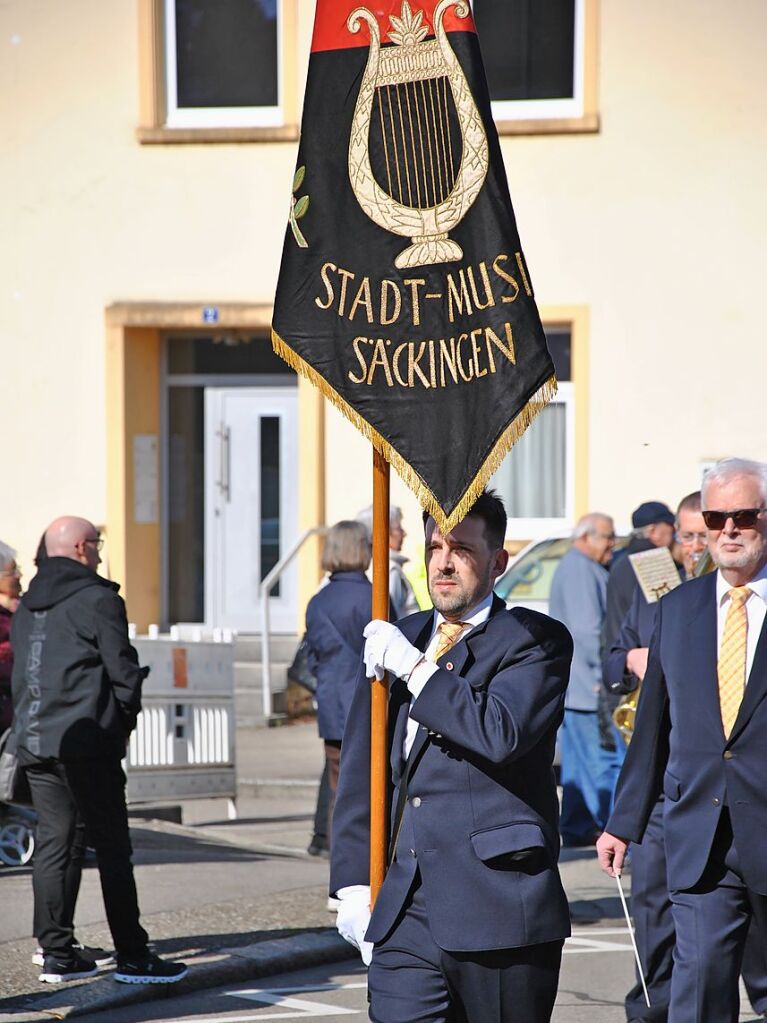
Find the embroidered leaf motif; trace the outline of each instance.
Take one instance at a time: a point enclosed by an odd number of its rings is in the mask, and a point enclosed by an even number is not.
[[[289,217],[289,223],[295,239],[300,248],[308,248],[308,243],[299,228],[297,221],[307,213],[311,198],[307,195],[297,198],[295,194],[301,186],[305,178],[306,166],[301,166],[296,170],[293,181],[290,212]]]

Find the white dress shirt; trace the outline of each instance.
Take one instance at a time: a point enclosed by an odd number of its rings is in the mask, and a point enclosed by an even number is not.
[[[424,653],[425,660],[420,662],[411,673],[407,681],[407,686],[412,696],[410,709],[428,681],[438,669],[438,665],[430,660],[437,648],[441,635],[439,625],[446,620],[442,614],[435,610],[433,615],[432,632]],[[475,628],[489,619],[493,598],[492,592],[464,618],[465,626],[453,646],[462,641]],[[419,725],[410,715],[408,718],[406,734],[403,744],[403,759],[407,758],[416,736]]]
[[[746,680],[749,675],[753,664],[756,647],[767,615],[767,565],[757,575],[757,576],[745,585],[752,591],[745,604],[747,619]],[[730,604],[729,590],[733,587],[724,579],[720,569],[717,573],[716,587],[717,609],[717,653],[720,653],[726,619]]]

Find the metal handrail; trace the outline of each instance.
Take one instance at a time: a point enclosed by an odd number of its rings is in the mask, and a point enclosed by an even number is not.
[[[270,592],[281,576],[284,571],[293,560],[307,540],[314,535],[323,535],[327,533],[327,526],[309,528],[303,532],[288,552],[270,571],[264,578],[260,585],[261,619],[262,687],[263,711],[267,721],[272,716],[272,701],[271,678],[269,600]]]

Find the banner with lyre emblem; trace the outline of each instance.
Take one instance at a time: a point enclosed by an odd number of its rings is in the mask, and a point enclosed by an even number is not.
[[[309,377],[393,465],[445,531],[462,518],[510,448],[556,391],[556,382],[518,234],[470,5],[464,0],[317,0],[300,144],[273,319],[273,347],[293,368]]]

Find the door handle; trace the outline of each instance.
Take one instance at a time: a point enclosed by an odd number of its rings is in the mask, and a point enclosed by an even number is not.
[[[228,504],[231,500],[231,431],[229,427],[222,424],[220,428],[217,432],[220,442],[220,451],[219,466],[220,477],[217,483],[219,487],[221,495]]]

